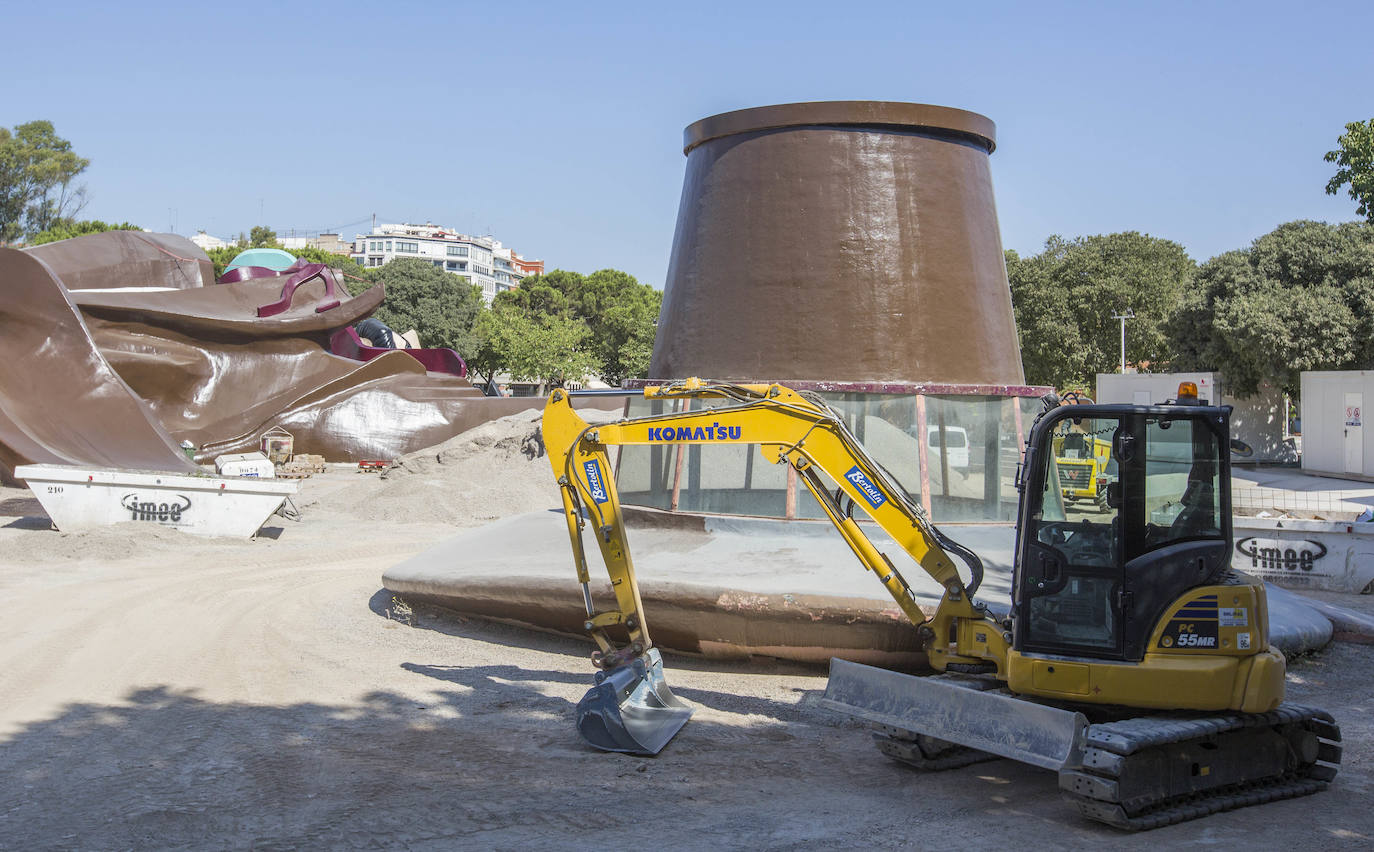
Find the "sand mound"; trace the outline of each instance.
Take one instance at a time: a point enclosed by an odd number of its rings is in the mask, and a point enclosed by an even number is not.
[[[501,462],[512,462],[518,459],[530,460],[544,456],[540,424],[543,411],[531,409],[488,422],[460,434],[436,446],[405,455],[394,461],[391,468],[382,475],[383,480],[401,480],[411,476],[432,474],[444,468],[452,470],[481,456]]]
[[[10,538],[5,543],[6,559],[41,563],[79,561],[109,562],[127,559],[139,559],[157,563],[176,558],[190,543],[199,551],[222,549],[232,554],[252,545],[252,539],[189,537],[186,533],[156,525],[128,522],[95,529],[64,532],[49,529],[46,517],[31,517],[30,529],[43,534]]]
[[[364,520],[403,523],[443,523],[461,527],[477,526],[502,517],[543,509],[555,509],[561,505],[542,440],[541,410],[531,409],[482,424],[436,446],[400,457],[380,478],[366,478],[330,500],[330,505]],[[619,412],[580,408],[579,414],[594,424],[618,419]]]

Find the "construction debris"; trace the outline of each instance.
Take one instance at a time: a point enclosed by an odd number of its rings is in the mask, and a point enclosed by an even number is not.
[[[323,473],[326,469],[324,456],[316,454],[296,454],[291,456],[290,460],[278,465],[276,475],[281,478],[290,478],[299,479],[306,478],[315,473]]]

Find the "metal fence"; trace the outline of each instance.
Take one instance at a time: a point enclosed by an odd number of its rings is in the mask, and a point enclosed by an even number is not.
[[[1370,498],[1354,498],[1346,500],[1342,492],[1322,491],[1304,492],[1255,486],[1247,488],[1235,488],[1232,494],[1233,511],[1238,514],[1251,515],[1264,511],[1274,514],[1288,514],[1298,517],[1309,517],[1317,516],[1327,520],[1347,520],[1369,508],[1369,503],[1359,502]]]

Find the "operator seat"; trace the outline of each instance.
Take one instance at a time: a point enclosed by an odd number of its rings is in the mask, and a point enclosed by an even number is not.
[[[1169,540],[1173,540],[1218,534],[1213,484],[1209,481],[1193,480],[1188,485],[1180,501],[1183,508],[1170,526]]]

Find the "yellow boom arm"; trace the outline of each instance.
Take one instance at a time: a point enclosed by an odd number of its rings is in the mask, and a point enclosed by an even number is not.
[[[589,425],[573,409],[566,391],[554,390],[543,413],[543,437],[558,484],[587,613],[585,626],[599,647],[592,660],[606,670],[626,664],[653,647],[625,535],[623,518],[607,450],[608,446],[667,444],[754,444],[771,463],[790,464],[863,565],[874,572],[901,609],[921,631],[932,667],[943,671],[949,663],[994,664],[1004,680],[1009,636],[973,602],[945,546],[953,547],[866,452],[841,419],[823,400],[779,385],[739,385],[691,380],[643,389],[645,399],[717,399],[722,406]],[[942,585],[945,592],[933,618],[927,620],[915,601],[911,587],[886,555],[880,552],[842,504],[841,493],[871,518],[924,570]],[[591,521],[616,596],[616,609],[595,611],[581,529]],[[606,631],[613,626],[628,632],[628,643],[617,647]],[[822,471],[839,487],[833,496],[816,471]]]

